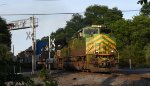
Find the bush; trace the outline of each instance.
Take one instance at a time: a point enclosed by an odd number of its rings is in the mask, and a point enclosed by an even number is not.
[[[43,80],[47,80],[45,79],[48,78],[48,72],[44,67],[40,72],[39,74],[39,78]]]
[[[58,82],[55,80],[47,80],[49,81],[45,81],[45,86],[58,86]]]

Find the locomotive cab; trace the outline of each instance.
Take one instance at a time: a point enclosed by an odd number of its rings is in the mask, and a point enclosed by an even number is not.
[[[84,37],[91,35],[102,34],[107,34],[111,33],[111,29],[108,29],[106,26],[102,25],[93,25],[90,27],[83,28],[83,31]]]

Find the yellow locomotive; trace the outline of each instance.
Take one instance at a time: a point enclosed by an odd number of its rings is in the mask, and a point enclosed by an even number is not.
[[[116,44],[115,39],[110,29],[106,28],[106,26],[102,25],[91,25],[93,26],[88,26],[77,32],[73,38],[68,42],[68,45],[67,45],[60,50],[57,50],[55,57],[56,61],[57,65],[56,63],[57,68],[63,68],[67,69],[76,70],[96,72],[110,72],[115,70],[117,66],[118,62],[119,55],[116,49]]]

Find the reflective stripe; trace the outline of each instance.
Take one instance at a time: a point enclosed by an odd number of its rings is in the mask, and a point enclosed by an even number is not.
[[[112,49],[113,51],[116,47],[116,43],[108,36],[104,34],[100,34],[100,35],[94,37],[86,38],[86,54],[91,54],[95,53],[96,50],[100,51],[98,52],[102,52],[109,53]]]

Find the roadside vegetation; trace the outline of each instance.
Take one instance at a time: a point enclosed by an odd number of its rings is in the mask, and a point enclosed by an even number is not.
[[[10,52],[11,48],[11,35],[7,27],[7,25],[4,19],[0,18],[0,86],[7,86],[6,82],[7,83],[12,82],[13,84],[13,86],[14,86],[18,83],[22,83],[23,82],[26,86],[30,86],[34,83],[33,82],[29,77],[25,77],[20,74],[17,74],[18,71],[17,68],[18,63],[13,60],[13,56],[14,57],[12,53]],[[16,69],[14,72],[14,67],[16,67]]]

